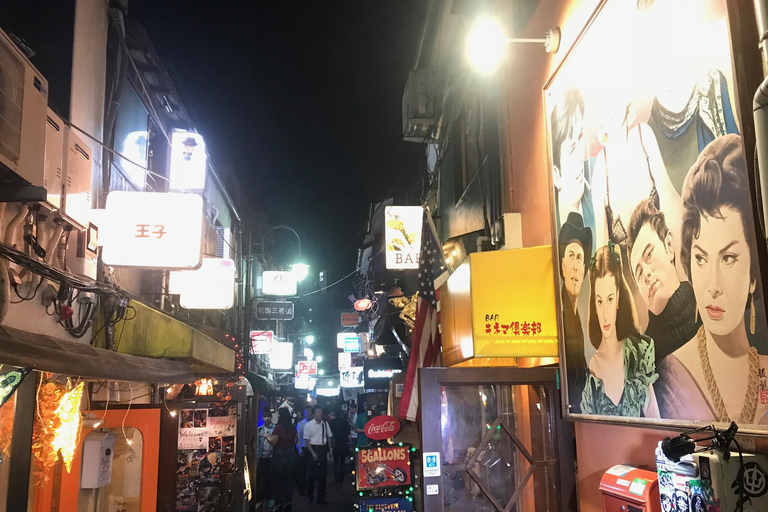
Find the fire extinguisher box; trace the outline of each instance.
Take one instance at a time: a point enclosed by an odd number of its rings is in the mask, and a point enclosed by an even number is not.
[[[617,465],[607,470],[602,477],[599,487],[603,495],[603,512],[661,512],[657,473],[625,465]]]

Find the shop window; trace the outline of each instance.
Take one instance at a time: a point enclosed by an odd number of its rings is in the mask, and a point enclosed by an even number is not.
[[[89,433],[85,440],[91,439],[98,440],[102,438],[105,433],[114,435],[114,449],[112,463],[111,479],[109,483],[100,487],[91,489],[79,489],[77,512],[140,512],[143,441],[143,435],[139,429],[133,427],[100,429]],[[84,459],[83,466],[87,465]]]

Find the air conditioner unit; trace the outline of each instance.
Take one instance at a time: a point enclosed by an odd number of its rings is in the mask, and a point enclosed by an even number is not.
[[[405,141],[418,142],[430,142],[430,129],[436,120],[435,102],[435,72],[430,70],[411,70],[403,95],[402,106],[403,136]]]
[[[47,81],[34,67],[6,33],[0,30],[0,166],[12,171],[17,176],[9,175],[5,181],[22,183],[16,176],[35,186],[43,186],[45,157],[46,119],[48,85]]]
[[[91,218],[90,214],[92,206],[91,197],[91,184],[92,156],[90,147],[71,129],[67,128],[65,133],[64,176],[64,188],[63,211],[68,219],[75,222],[81,230],[87,230]]]
[[[47,117],[45,147],[45,164],[43,169],[42,186],[47,190],[47,202],[57,209],[61,209],[61,204],[63,185],[63,158],[64,152],[65,126],[62,120],[48,108]]]

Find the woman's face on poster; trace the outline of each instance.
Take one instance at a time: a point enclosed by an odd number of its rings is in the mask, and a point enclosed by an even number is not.
[[[576,204],[580,202],[584,193],[585,184],[584,169],[584,162],[586,158],[586,148],[584,136],[584,124],[583,115],[578,110],[570,121],[571,129],[569,134],[562,143],[560,149],[560,162],[556,173],[559,187],[559,200],[565,204]]]
[[[706,329],[714,335],[727,335],[743,323],[745,308],[749,295],[755,289],[750,275],[751,253],[745,236],[741,213],[730,207],[723,207],[721,210],[722,218],[701,216],[700,235],[692,240],[691,249],[691,279],[700,316]]]
[[[595,280],[595,303],[596,311],[603,339],[610,338],[616,338],[616,323],[618,308],[618,291],[615,278],[612,274],[606,274],[606,277],[600,277]]]

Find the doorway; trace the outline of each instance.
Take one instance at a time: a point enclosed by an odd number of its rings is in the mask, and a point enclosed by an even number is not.
[[[438,467],[425,472],[423,481],[425,510],[454,511],[476,510],[486,512],[556,511],[567,510],[575,488],[573,470],[572,425],[561,420],[557,370],[553,368],[425,368],[420,371],[420,395],[422,407],[422,443],[425,459],[432,454],[431,461],[440,461]]]

